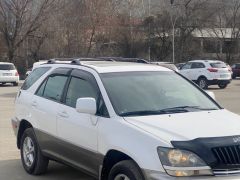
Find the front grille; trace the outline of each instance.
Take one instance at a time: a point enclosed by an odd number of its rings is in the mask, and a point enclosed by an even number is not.
[[[225,147],[220,147],[212,148],[212,151],[218,162],[218,164],[225,165],[231,165],[235,166],[236,165],[240,165],[240,146],[229,146]]]

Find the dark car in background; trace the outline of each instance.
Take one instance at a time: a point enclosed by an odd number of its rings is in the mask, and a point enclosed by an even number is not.
[[[232,73],[233,71],[232,78],[234,79],[238,77],[240,77],[240,63],[235,63],[237,64],[232,65]]]

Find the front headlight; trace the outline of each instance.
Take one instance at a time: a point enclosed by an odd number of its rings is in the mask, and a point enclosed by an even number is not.
[[[169,175],[178,177],[185,176],[198,176],[209,175],[213,175],[213,174],[209,166],[207,166],[205,162],[195,154],[191,152],[183,150],[167,148],[159,147],[158,149],[158,153],[163,166],[166,171]]]

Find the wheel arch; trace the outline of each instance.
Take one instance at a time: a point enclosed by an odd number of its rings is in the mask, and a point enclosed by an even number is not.
[[[20,121],[22,122],[20,122],[18,131],[17,136],[17,146],[19,150],[20,148],[20,146],[21,138],[23,134],[26,129],[31,128],[33,127],[31,123],[28,121],[24,119],[22,120]]]
[[[208,80],[206,76],[202,75],[201,75],[197,78],[197,82],[198,81],[202,78],[206,79],[207,80]]]
[[[117,150],[112,149],[108,151],[105,156],[103,161],[102,168],[100,176],[101,178],[99,179],[103,180],[107,180],[108,176],[110,172],[110,171],[115,164],[121,161],[126,160],[132,160],[139,168],[140,170],[140,168],[137,163],[133,158],[126,154],[122,152]]]

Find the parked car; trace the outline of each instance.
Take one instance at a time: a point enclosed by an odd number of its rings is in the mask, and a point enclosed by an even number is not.
[[[0,83],[2,84],[11,83],[15,86],[18,86],[19,80],[19,76],[18,71],[17,71],[15,66],[12,63],[0,62]]]
[[[178,72],[179,70],[178,69],[173,63],[169,62],[151,62],[151,64],[155,64],[160,66],[165,67],[174,71]]]
[[[224,180],[239,177],[240,161],[238,157],[240,152],[240,117],[222,108],[213,98],[213,93],[207,93],[190,81],[173,71],[163,67],[144,64],[100,61],[79,61],[75,60],[71,63],[50,63],[44,64],[33,70],[24,83],[16,98],[15,107],[16,111],[12,121],[12,126],[17,137],[17,146],[20,150],[23,167],[28,174],[38,175],[46,172],[49,160],[55,160],[83,170],[98,179],[119,180],[140,180],[163,179],[173,180],[177,177],[192,179],[215,179],[219,176],[224,176]]]
[[[25,76],[28,77],[30,73],[31,73],[33,68],[29,68],[29,70],[28,68]]]
[[[195,61],[190,61],[183,66],[180,71],[181,74],[191,80],[197,83],[201,88],[206,89],[211,85],[217,85],[222,89],[226,88],[231,81],[231,76],[232,72],[230,71],[225,63],[221,61],[211,60],[193,60]]]
[[[174,65],[176,66],[179,70],[187,63],[179,63]]]
[[[232,78],[234,79],[238,77],[240,77],[240,63],[238,63],[233,65],[232,66],[232,73],[233,71]]]

